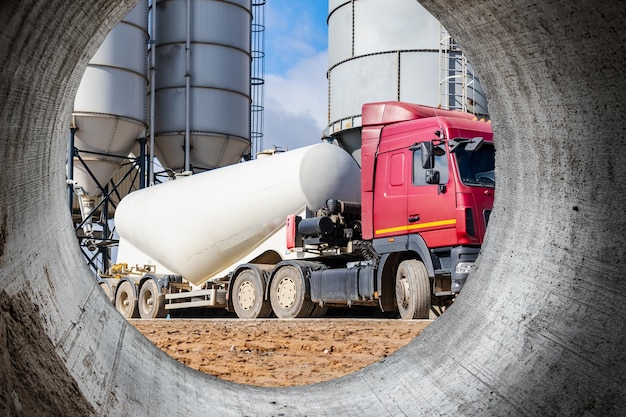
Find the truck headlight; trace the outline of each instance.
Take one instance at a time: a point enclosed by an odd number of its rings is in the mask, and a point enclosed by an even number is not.
[[[460,262],[456,264],[455,271],[456,274],[467,274],[473,270],[474,266],[474,262]]]

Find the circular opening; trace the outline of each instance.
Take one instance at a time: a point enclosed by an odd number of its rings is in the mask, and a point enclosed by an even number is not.
[[[266,345],[285,345],[283,362],[277,365],[268,365],[263,361],[270,356],[277,359],[280,355],[276,348],[254,347],[251,341],[261,343],[262,335],[250,333],[246,323],[232,321],[233,314],[224,311],[216,312],[168,309],[161,304],[167,294],[160,298],[160,288],[146,290],[137,288],[133,293],[131,283],[125,283],[122,291],[118,290],[116,302],[119,311],[127,318],[143,317],[141,321],[132,320],[133,324],[160,348],[182,362],[208,373],[224,377],[225,371],[216,372],[209,364],[216,365],[218,360],[211,356],[213,348],[218,349],[216,355],[227,359],[231,366],[242,351],[248,357],[246,363],[251,364],[254,356],[260,363],[254,372],[242,369],[231,371],[228,375],[265,375],[262,368],[284,369],[290,361],[298,364],[296,368],[303,368],[308,362],[317,362],[320,354],[329,357],[326,366],[317,365],[318,379],[304,378],[305,372],[298,377],[291,374],[286,382],[275,374],[271,380],[231,379],[237,382],[275,386],[290,385],[302,385],[331,379],[354,371],[384,358],[419,334],[429,322],[405,322],[397,320],[398,313],[372,313],[378,306],[367,309],[352,305],[353,300],[348,301],[349,311],[336,312],[333,306],[315,304],[309,300],[303,300],[302,291],[307,285],[288,276],[277,281],[275,306],[283,310],[281,318],[302,318],[302,322],[292,324],[276,320],[258,321],[257,325],[264,335],[269,336]],[[240,285],[233,296],[243,312],[251,312],[258,307],[260,298],[253,282],[247,281]],[[414,288],[405,279],[400,281],[397,291],[399,298],[398,304],[410,319],[423,316],[414,313],[416,301],[412,296]],[[371,340],[375,332],[378,350],[371,349],[358,360],[351,358],[352,354],[359,354]],[[185,302],[200,305],[210,296],[202,294]],[[205,317],[213,317],[207,323],[191,322],[182,317]],[[294,362],[287,350],[300,350],[298,360]],[[262,78],[252,77],[250,83],[254,86],[265,83]],[[252,58],[264,58],[264,52],[252,51]],[[228,334],[216,332],[212,327],[230,329]],[[264,108],[254,103],[250,111],[257,112]],[[217,341],[226,340],[228,345],[226,352]],[[162,319],[165,315],[169,319],[150,323],[149,318]],[[263,136],[257,132],[252,132],[251,136],[253,140]],[[286,343],[286,338],[298,341],[297,345]],[[313,320],[323,316],[334,317],[328,320]],[[338,369],[324,373],[319,369]],[[341,336],[341,331],[356,337]],[[373,296],[369,306],[377,304]],[[345,341],[351,348],[342,345],[339,341]],[[439,309],[433,317],[442,313],[443,309]],[[163,226],[157,223],[152,226],[157,228]],[[261,306],[259,310],[266,311],[266,306]],[[242,326],[243,330],[231,331]],[[240,336],[246,338],[242,343]]]

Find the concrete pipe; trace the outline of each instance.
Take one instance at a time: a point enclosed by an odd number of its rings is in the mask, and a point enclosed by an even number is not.
[[[4,0],[0,6],[0,154],[3,173],[0,178],[0,410],[3,415],[110,415],[146,416],[339,415],[447,415],[454,416],[553,415],[626,416],[626,362],[621,358],[626,339],[625,233],[626,154],[624,53],[626,10],[624,3],[562,0],[500,2],[495,0],[426,0],[422,1],[460,42],[480,74],[490,102],[497,147],[498,192],[483,256],[456,304],[411,344],[379,363],[341,379],[309,386],[275,389],[239,386],[190,370],[162,353],[117,314],[90,278],[75,241],[66,207],[64,161],[72,102],[85,66],[109,29],[133,7],[133,0]]]

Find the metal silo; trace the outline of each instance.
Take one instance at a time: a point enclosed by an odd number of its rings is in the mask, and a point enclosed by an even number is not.
[[[197,172],[238,162],[250,149],[249,125],[250,97],[250,34],[251,12],[250,0],[157,0],[156,5],[156,23],[154,29],[156,45],[154,107],[154,129],[155,155],[169,172]]]
[[[102,194],[103,188],[131,150],[137,137],[145,129],[146,43],[148,37],[146,3],[141,1],[122,21],[113,28],[87,66],[76,95],[72,117],[72,123],[75,133],[70,151],[73,157],[68,163],[74,191],[80,196],[79,204],[84,221],[84,228],[87,235],[91,234],[91,211]]]
[[[328,72],[329,88],[328,110],[329,124],[326,134],[338,138],[339,143],[360,160],[360,145],[361,107],[365,102],[388,101],[407,101],[436,107],[441,105],[442,93],[439,86],[443,79],[456,80],[447,74],[442,75],[440,63],[442,33],[439,22],[415,0],[396,0],[392,2],[380,0],[329,0],[328,28],[329,32],[329,68]]]

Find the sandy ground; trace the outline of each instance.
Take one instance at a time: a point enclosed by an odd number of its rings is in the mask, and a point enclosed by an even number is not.
[[[158,347],[175,359],[190,367],[229,381],[259,386],[295,386],[330,380],[353,372],[386,357],[415,338],[431,321],[425,320],[406,321],[381,319],[349,319],[327,318],[286,320],[188,319],[131,320],[132,324]]]

